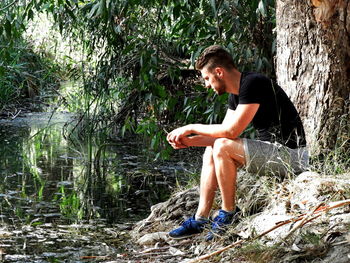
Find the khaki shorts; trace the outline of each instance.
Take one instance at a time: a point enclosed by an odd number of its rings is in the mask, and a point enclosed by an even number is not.
[[[246,170],[251,173],[256,173],[260,175],[267,175],[271,174],[282,175],[282,176],[293,173],[294,174],[298,174],[307,170],[309,165],[309,155],[308,151],[306,147],[294,149],[291,149],[278,143],[272,143],[264,141],[257,140],[253,140],[244,138],[243,141],[244,148],[246,161]]]

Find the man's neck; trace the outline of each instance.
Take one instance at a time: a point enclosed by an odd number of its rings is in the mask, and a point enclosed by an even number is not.
[[[232,69],[232,70],[228,72],[226,81],[227,93],[231,93],[237,95],[239,94],[240,83],[241,77],[241,72],[240,72],[236,69]]]

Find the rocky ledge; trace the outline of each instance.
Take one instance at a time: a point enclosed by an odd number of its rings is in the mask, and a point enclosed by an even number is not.
[[[308,262],[341,263],[350,262],[350,173],[336,176],[325,176],[312,172],[305,172],[294,178],[284,179],[281,183],[278,179],[271,177],[260,177],[240,172],[237,185],[237,204],[242,209],[241,220],[230,228],[225,236],[221,237],[210,243],[204,241],[204,233],[193,238],[180,241],[172,240],[167,235],[168,231],[179,225],[182,221],[195,213],[199,198],[198,188],[189,189],[176,193],[167,201],[153,206],[148,217],[135,225],[131,234],[132,238],[139,247],[138,255],[141,262],[198,262],[203,260],[207,254],[206,262]],[[218,208],[219,198],[214,208]],[[214,252],[215,256],[209,254]]]

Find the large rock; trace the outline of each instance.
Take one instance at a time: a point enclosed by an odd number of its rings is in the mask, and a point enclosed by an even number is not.
[[[272,228],[279,222],[304,214],[308,213],[323,202],[328,203],[333,200],[341,200],[346,198],[350,198],[350,180],[341,176],[337,177],[325,177],[313,172],[306,172],[301,174],[292,181],[287,183],[279,184],[274,194],[274,198],[271,198],[269,204],[262,213],[258,214],[248,221],[244,222],[244,225],[239,226],[244,229],[239,233],[244,237],[250,236],[254,233],[262,233]],[[307,227],[309,231],[319,232],[327,228],[338,229],[340,225],[350,225],[349,205],[330,211],[322,217],[314,221],[311,228]],[[292,224],[288,224],[269,233],[264,237],[276,243],[284,239],[289,232]]]

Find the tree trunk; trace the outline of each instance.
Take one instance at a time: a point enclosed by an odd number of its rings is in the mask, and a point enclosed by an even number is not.
[[[320,153],[327,149],[334,149],[341,143],[347,142],[347,148],[350,140],[350,48],[350,0],[277,0],[276,6],[277,26],[277,47],[276,72],[278,82],[291,98],[298,110],[303,121],[308,143],[314,153]]]

